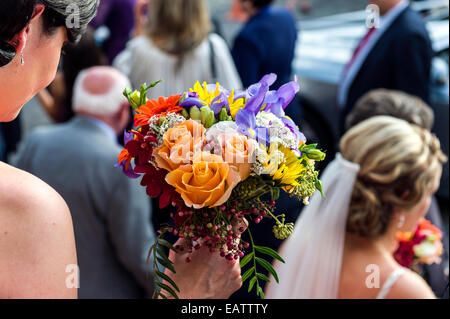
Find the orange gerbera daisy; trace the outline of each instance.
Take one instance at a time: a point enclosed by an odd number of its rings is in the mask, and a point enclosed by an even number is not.
[[[167,98],[161,96],[159,99],[149,100],[147,103],[136,110],[137,114],[136,114],[134,119],[136,127],[148,125],[149,121],[152,117],[156,115],[161,116],[167,115],[169,113],[176,113],[180,112],[183,108],[177,105],[180,99],[181,95],[174,95]]]

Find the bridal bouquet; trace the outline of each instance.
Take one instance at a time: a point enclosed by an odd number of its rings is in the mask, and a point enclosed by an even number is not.
[[[420,264],[427,264],[440,263],[441,261],[440,257],[443,253],[442,232],[435,226],[425,219],[421,219],[414,233],[409,232],[403,233],[398,233],[397,237],[399,241],[399,246],[394,256],[398,263],[405,267],[415,269]]]
[[[249,266],[242,277],[243,281],[250,279],[249,292],[256,286],[257,296],[265,298],[259,280],[269,281],[268,276],[257,271],[256,264],[260,265],[278,281],[278,277],[271,264],[262,257],[269,256],[285,262],[276,252],[269,248],[257,246],[251,238],[250,244],[241,240],[240,235],[245,229],[245,219],[260,223],[263,218],[272,218],[274,222],[273,233],[276,238],[285,239],[292,233],[294,224],[285,222],[284,215],[275,215],[275,202],[282,190],[306,203],[316,190],[322,191],[322,186],[315,168],[315,162],[324,160],[325,154],[314,145],[308,145],[304,136],[284,111],[299,90],[297,80],[286,84],[275,92],[268,89],[276,80],[276,74],[269,74],[245,91],[226,90],[217,83],[211,85],[197,83],[187,92],[154,100],[147,100],[147,90],[158,84],[143,85],[139,92],[126,89],[124,93],[136,113],[134,120],[136,129],[125,133],[125,147],[118,157],[119,164],[126,175],[132,178],[142,177],[141,185],[145,187],[149,196],[159,199],[160,208],[172,205],[174,209],[171,215],[173,224],[161,226],[157,240],[150,250],[149,257],[153,254],[153,267],[156,291],[154,295],[164,297],[160,290],[165,290],[177,299],[178,286],[160,270],[160,266],[176,271],[161,246],[177,251],[191,251],[205,247],[229,260],[240,260],[241,267]],[[174,247],[162,237],[169,232],[185,240],[183,246]],[[265,201],[260,197],[270,193],[270,200]],[[250,249],[246,256],[244,250]]]

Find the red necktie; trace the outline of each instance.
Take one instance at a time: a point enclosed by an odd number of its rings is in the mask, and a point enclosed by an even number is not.
[[[351,59],[344,69],[344,74],[346,74],[355,61],[359,54],[362,50],[367,44],[368,43],[370,38],[376,30],[376,28],[370,28],[369,30],[360,42],[355,50]]]

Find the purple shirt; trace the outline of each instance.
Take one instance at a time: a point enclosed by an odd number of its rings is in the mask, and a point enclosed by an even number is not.
[[[101,26],[105,26],[109,28],[110,32],[110,38],[105,42],[104,46],[109,62],[112,63],[113,59],[124,49],[134,27],[134,7],[137,0],[101,0],[97,15],[93,20],[90,25],[96,29]]]

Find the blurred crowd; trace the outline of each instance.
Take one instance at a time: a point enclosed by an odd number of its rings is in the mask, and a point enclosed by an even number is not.
[[[137,298],[152,295],[151,280],[146,279],[146,256],[159,224],[169,221],[169,211],[160,211],[136,180],[127,179],[115,165],[124,140],[123,131],[133,127],[132,111],[121,94],[126,85],[137,90],[141,84],[163,79],[162,83],[149,91],[149,99],[185,91],[196,82],[219,83],[225,88],[244,89],[257,82],[266,74],[275,73],[279,76],[273,87],[277,89],[294,78],[292,67],[300,31],[292,11],[309,12],[314,9],[314,0],[292,0],[275,5],[272,0],[230,0],[227,18],[241,22],[242,27],[229,47],[223,36],[220,23],[211,17],[205,0],[102,0],[97,15],[79,42],[65,45],[60,65],[54,81],[37,95],[40,104],[55,124],[35,129],[24,141],[21,136],[20,117],[11,123],[0,123],[0,160],[6,162],[13,152],[17,152],[17,160],[11,164],[37,176],[54,188],[66,201],[72,214],[80,268],[84,269],[79,292],[79,298]],[[338,113],[333,116],[339,124],[342,135],[365,120],[382,115],[401,119],[426,131],[431,131],[435,117],[429,105],[429,82],[433,53],[432,44],[422,19],[405,0],[371,0],[381,8],[380,28],[370,28],[355,49],[342,74],[336,97]],[[442,264],[422,267],[421,273],[437,296],[442,297],[448,287],[448,242],[444,239],[445,249]],[[272,222],[264,220],[258,227],[250,226],[256,242],[277,250],[282,242],[271,237]],[[287,222],[295,222],[301,214],[304,205],[284,194],[277,203],[277,209],[286,215]],[[445,228],[438,200],[433,196],[426,217],[443,230]],[[372,216],[360,216],[362,222],[373,228],[378,223],[388,223],[389,213],[381,211],[371,211]],[[286,108],[286,114],[300,125],[302,118],[301,102],[298,97]],[[251,298],[246,286],[234,293],[233,298]],[[336,154],[328,153],[330,161]]]

